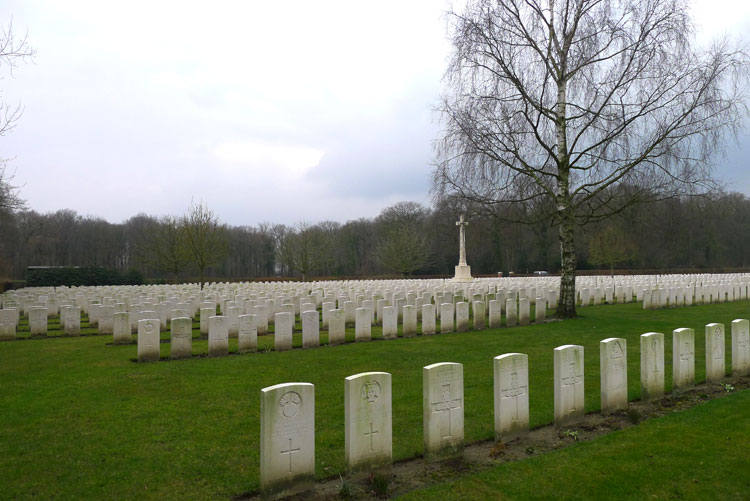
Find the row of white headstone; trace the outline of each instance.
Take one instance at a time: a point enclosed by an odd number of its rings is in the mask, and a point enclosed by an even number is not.
[[[362,323],[364,318],[355,318],[358,309],[364,308],[368,310],[371,325],[383,324],[386,337],[390,337],[400,319],[403,323],[405,335],[416,335],[417,320],[422,320],[423,334],[435,334],[436,314],[441,322],[441,332],[463,331],[469,329],[471,316],[473,329],[483,329],[488,322],[491,328],[501,327],[505,311],[505,326],[529,325],[531,303],[528,298],[521,298],[513,291],[504,302],[490,294],[484,296],[476,295],[471,307],[459,296],[442,297],[436,294],[434,305],[430,296],[407,298],[365,300],[360,295],[359,304],[342,297],[338,301],[338,309],[343,310],[344,323]],[[114,334],[117,339],[116,325],[123,327],[123,314],[128,314],[130,333],[137,332],[138,320],[159,318],[161,331],[169,330],[171,318],[189,317],[194,319],[200,311],[200,333],[208,335],[208,318],[216,314],[217,305],[214,301],[200,302],[197,309],[190,303],[163,302],[158,304],[142,303],[88,304],[89,326],[98,328],[99,334]],[[294,313],[299,310],[301,318],[305,312],[318,309],[316,302],[308,298],[308,302],[300,302],[299,307],[292,303],[282,303],[277,307],[274,300],[268,300],[259,305],[257,301],[226,301],[221,303],[223,315],[229,317],[230,333],[236,334],[241,314],[253,314],[259,335],[267,333],[269,324],[275,322],[276,315],[269,315],[269,311]],[[66,305],[60,307],[60,323],[66,335],[81,335],[81,306]],[[43,306],[30,306],[28,310],[31,337],[46,336],[48,331],[49,309]],[[15,339],[20,311],[14,306],[0,312],[0,339]],[[335,318],[336,300],[323,302],[321,306],[323,327],[328,327],[330,313]],[[540,323],[546,320],[546,300],[540,296],[535,302],[535,322]]]
[[[204,291],[196,284],[145,286],[125,286],[30,288],[0,294],[0,306],[17,306],[24,315],[29,307],[46,303],[50,315],[55,315],[60,305],[67,304],[78,306],[87,314],[91,304],[130,303],[132,298],[140,302],[159,303],[167,301],[189,303],[195,312],[201,301],[212,300],[224,310],[224,302],[242,299],[280,299],[285,297],[295,304],[295,315],[300,313],[299,307],[306,296],[314,296],[319,308],[323,301],[338,300],[343,296],[361,306],[358,295],[370,300],[377,296],[390,300],[390,305],[396,305],[393,299],[446,294],[455,295],[473,301],[476,295],[496,294],[502,302],[513,293],[522,298],[533,300],[542,296],[548,304],[554,304],[559,296],[559,278],[548,276],[543,277],[483,278],[464,283],[441,280],[374,280],[291,283],[270,282],[210,284]],[[627,301],[634,296],[641,302],[645,290],[686,288],[688,294],[696,298],[705,296],[742,298],[747,297],[750,284],[750,274],[677,274],[673,275],[636,275],[609,277],[576,277],[576,290],[583,306],[595,301],[604,302]],[[588,301],[581,296],[584,290],[588,291]],[[277,312],[269,311],[269,316]]]
[[[260,461],[261,489],[264,497],[285,496],[309,487],[315,476],[315,422],[314,385],[309,383],[285,383],[261,389],[261,430]],[[385,372],[366,372],[345,378],[345,457],[348,472],[372,471],[390,467],[392,460],[392,375]],[[424,453],[427,458],[439,458],[462,450],[464,434],[464,392],[462,364],[446,362],[423,367],[423,427]],[[519,353],[507,353],[494,358],[494,428],[496,441],[507,442],[527,433],[529,429],[529,397],[528,355]],[[565,345],[554,348],[554,424],[559,427],[574,425],[584,417],[584,346]],[[625,338],[608,338],[600,342],[601,413],[607,414],[627,408],[627,348]],[[641,370],[641,401],[654,400],[664,396],[664,334],[651,332],[640,336]],[[673,331],[673,385],[675,390],[684,390],[694,385],[695,346],[693,329],[681,328]],[[706,382],[717,382],[725,377],[724,325],[716,323],[706,324]],[[734,376],[750,375],[750,321],[742,319],[732,321],[732,367]]]
[[[229,307],[227,316],[216,316],[213,308],[201,309],[201,333],[205,322],[208,339],[208,353],[211,357],[228,355],[228,338],[238,337],[238,353],[257,352],[257,335],[268,329],[267,317],[254,314],[239,315],[239,308]],[[384,339],[396,339],[398,332],[398,321],[401,316],[403,337],[416,336],[419,324],[423,336],[436,334],[436,308],[434,304],[423,304],[421,310],[421,325],[419,323],[416,306],[407,304],[399,307],[385,305],[382,310],[382,335]],[[466,302],[440,304],[440,333],[469,331],[470,326],[475,330],[484,329],[486,324],[484,301],[474,301],[472,310]],[[160,319],[148,317],[149,312],[141,312],[141,316],[147,317],[138,321],[138,361],[153,361],[159,359]],[[171,318],[171,338],[170,359],[190,357],[192,349],[192,320],[188,317]],[[302,348],[320,347],[320,332],[321,316],[311,303],[303,306],[308,308],[300,314],[302,329]],[[295,319],[291,310],[274,314],[274,348],[278,351],[291,349]],[[324,309],[322,317],[328,332],[328,346],[345,343],[346,309]],[[510,326],[518,324],[529,325],[529,301],[523,298],[519,300],[509,298],[506,302],[506,324]],[[373,312],[371,308],[355,308],[355,342],[368,341],[372,339]],[[115,344],[126,344],[131,342],[128,313],[114,313],[113,337]],[[499,301],[491,300],[489,311],[489,327],[493,328],[501,326],[501,307]],[[543,298],[537,298],[536,323],[543,322],[547,316]],[[520,320],[517,310],[520,306]]]

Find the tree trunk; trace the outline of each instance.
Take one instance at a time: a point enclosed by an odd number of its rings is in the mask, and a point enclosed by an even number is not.
[[[202,267],[200,267],[200,281],[201,291],[203,290],[204,286],[204,268]]]
[[[574,232],[574,220],[572,216],[573,210],[569,207],[562,211],[560,222],[559,234],[561,253],[561,271],[560,294],[557,309],[555,316],[558,318],[574,318],[577,316],[576,309],[576,294],[575,285],[577,264],[576,259]]]
[[[560,295],[555,316],[559,318],[573,318],[577,317],[576,308],[576,296],[575,283],[577,266],[574,231],[575,227],[575,211],[570,193],[570,160],[567,145],[566,124],[566,82],[563,78],[565,68],[563,63],[558,89],[556,112],[557,117],[556,124],[558,166],[557,190],[556,194],[557,214],[559,221],[559,234],[561,253],[561,272]]]

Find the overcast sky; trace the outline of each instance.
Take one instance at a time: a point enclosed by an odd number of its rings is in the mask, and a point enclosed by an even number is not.
[[[5,27],[12,15],[16,35],[26,33],[37,54],[33,63],[24,64],[0,82],[4,100],[24,105],[25,111],[14,132],[0,139],[0,157],[13,158],[9,165],[30,207],[42,213],[65,208],[118,223],[142,211],[151,215],[182,214],[193,199],[205,201],[224,221],[234,225],[352,219],[375,216],[385,207],[397,201],[414,200],[428,204],[433,141],[438,133],[432,109],[441,90],[441,79],[449,53],[444,14],[450,4],[445,0],[353,1],[143,1],[5,1],[0,5],[0,19]],[[726,33],[750,33],[750,1],[702,0],[693,3],[702,39]],[[750,194],[750,171],[744,149],[733,146],[717,171],[735,190]]]

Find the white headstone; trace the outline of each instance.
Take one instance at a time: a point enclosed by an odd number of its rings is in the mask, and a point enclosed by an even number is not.
[[[383,372],[368,372],[350,376],[345,379],[345,457],[349,472],[360,471],[370,471],[390,466],[392,462],[392,421],[391,374]]]
[[[454,331],[454,308],[452,303],[441,303],[440,306],[440,333],[449,333]]]
[[[302,334],[302,338],[303,348],[320,347],[320,339],[319,328],[320,320],[318,310],[309,310],[301,312]]]
[[[485,305],[484,301],[475,301],[472,303],[473,323],[473,330],[483,330],[485,327]]]
[[[62,309],[62,315],[64,315],[64,334],[70,336],[79,336],[81,333],[80,323],[81,315],[81,308],[77,306],[67,306]]]
[[[584,347],[579,345],[563,345],[554,349],[554,422],[557,427],[562,427],[580,421],[584,415]]]
[[[328,344],[332,346],[335,345],[345,343],[345,319],[343,310],[339,309],[329,310],[328,316],[329,320],[328,327]]]
[[[30,334],[32,337],[39,336],[46,336],[47,334],[48,323],[47,308],[45,307],[31,307],[29,310],[29,322]]]
[[[518,303],[519,305],[519,322],[521,326],[525,326],[530,324],[530,303],[528,298],[521,298]]]
[[[501,327],[502,323],[502,303],[499,299],[489,300],[489,328],[493,329]]]
[[[257,351],[257,328],[256,323],[257,315],[253,314],[245,314],[238,317],[239,324],[238,339],[238,353],[242,354]]]
[[[733,375],[738,376],[745,376],[750,374],[750,322],[746,319],[737,319],[732,321],[732,367]]]
[[[274,315],[275,331],[274,339],[275,343],[275,350],[279,351],[292,349],[294,317],[292,313],[288,312],[279,312]]]
[[[505,442],[527,433],[529,428],[528,368],[528,355],[519,353],[508,353],[494,358],[494,418],[495,440]]]
[[[175,359],[188,358],[192,356],[192,319],[188,317],[172,318],[170,323],[171,327],[171,335],[170,358]]]
[[[518,303],[514,296],[506,300],[506,306],[505,310],[506,312],[506,327],[512,327],[518,325]]]
[[[422,335],[434,335],[436,332],[436,324],[435,305],[430,303],[422,304]]]
[[[461,301],[461,302],[456,303],[455,307],[456,323],[456,332],[464,332],[469,330],[469,303]]]
[[[130,315],[128,312],[119,312],[113,314],[113,344],[128,344],[132,343]]]
[[[370,311],[366,308],[357,308],[355,311],[355,342],[370,341],[371,339],[371,322]]]
[[[424,453],[427,458],[453,454],[461,450],[463,446],[464,428],[463,371],[463,364],[446,362],[429,365],[423,368],[423,417],[424,439]]]
[[[207,336],[209,331],[209,318],[216,315],[216,311],[215,307],[213,308],[200,308],[200,334]]]
[[[138,360],[140,362],[158,361],[160,356],[160,319],[142,319],[138,321],[138,342],[137,346]]]
[[[405,305],[403,308],[403,337],[412,337],[416,336],[417,332],[417,311],[416,306],[412,305]]]
[[[677,390],[691,388],[694,384],[694,369],[695,361],[694,338],[694,331],[690,328],[678,328],[673,331],[673,387]]]
[[[721,381],[725,376],[725,343],[724,324],[718,323],[710,323],[705,326],[706,360],[706,383],[715,383]]]
[[[535,323],[539,324],[546,322],[546,315],[547,301],[542,297],[537,297],[535,305]]]
[[[393,339],[397,337],[397,323],[398,317],[395,306],[384,306],[382,316],[383,321],[382,324],[382,333],[384,339]]]
[[[664,335],[661,333],[650,332],[640,336],[641,366],[640,372],[641,390],[641,400],[646,401],[658,399],[664,396],[664,381],[665,377],[664,362]]]
[[[268,334],[269,318],[268,311],[268,307],[264,304],[257,304],[250,308],[247,314],[251,314],[255,315],[254,323],[257,335],[264,335]]]
[[[608,338],[600,342],[601,394],[601,413],[607,414],[626,408],[628,403],[627,384],[627,355],[626,340],[621,338]]]
[[[226,308],[227,314],[226,312],[228,327],[228,336],[234,338],[238,337],[239,329],[239,316],[242,312],[242,308],[235,306],[229,306]]]
[[[114,319],[115,307],[112,305],[101,305],[98,309],[99,320],[98,321],[98,333],[105,335],[113,335],[114,323]]]
[[[224,356],[228,355],[229,318],[225,316],[211,316],[209,319],[208,344],[208,356]]]
[[[260,485],[262,497],[268,499],[288,496],[309,489],[314,484],[315,468],[315,400],[314,385],[307,383],[288,383],[262,388],[261,393]],[[288,319],[277,314],[275,320],[287,321]],[[281,315],[292,315],[286,312]]]

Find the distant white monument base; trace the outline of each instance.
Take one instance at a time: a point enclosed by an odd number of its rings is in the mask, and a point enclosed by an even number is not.
[[[470,282],[474,280],[471,274],[470,265],[456,265],[455,268],[455,275],[452,281],[455,282]]]

